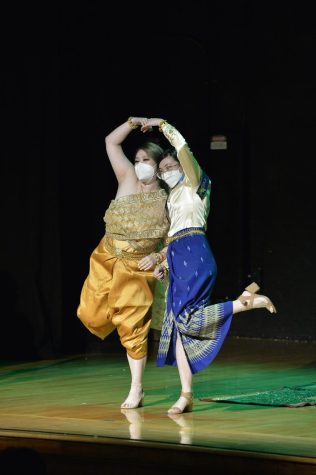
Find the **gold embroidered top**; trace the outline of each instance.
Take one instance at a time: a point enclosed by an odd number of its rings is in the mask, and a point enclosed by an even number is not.
[[[121,197],[111,201],[109,208],[105,212],[104,218],[106,233],[106,237],[121,241],[127,241],[131,248],[146,255],[156,250],[159,243],[166,237],[169,227],[169,223],[166,205],[167,197],[167,192],[163,189],[146,193],[139,193]]]

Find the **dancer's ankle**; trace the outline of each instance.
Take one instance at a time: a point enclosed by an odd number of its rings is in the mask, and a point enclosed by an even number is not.
[[[180,398],[178,400],[168,411],[168,414],[180,414],[186,412],[190,412],[192,411],[193,401],[193,396],[191,391],[186,391],[188,392],[181,392]]]
[[[128,396],[124,402],[122,403],[121,408],[126,409],[134,409],[143,406],[144,394],[142,387],[142,384],[136,383],[138,384],[132,384],[129,392]]]

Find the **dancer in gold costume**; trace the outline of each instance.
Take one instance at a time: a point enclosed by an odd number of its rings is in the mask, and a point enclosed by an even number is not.
[[[91,255],[89,273],[83,285],[77,315],[90,332],[103,340],[116,328],[121,342],[126,351],[131,374],[131,387],[128,396],[121,406],[124,410],[142,406],[144,394],[142,386],[142,378],[147,356],[147,341],[151,322],[150,309],[153,302],[153,292],[155,281],[152,268],[166,257],[157,251],[168,231],[169,223],[166,208],[167,194],[157,176],[157,169],[163,150],[159,145],[153,142],[145,142],[136,152],[134,165],[125,155],[122,144],[132,130],[145,126],[148,119],[141,117],[130,117],[127,121],[116,128],[105,138],[106,150],[118,183],[117,193],[105,213],[105,234]]]

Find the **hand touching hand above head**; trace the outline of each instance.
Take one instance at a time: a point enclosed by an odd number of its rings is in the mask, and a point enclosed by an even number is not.
[[[141,127],[141,131],[144,132],[146,132],[152,129],[152,127],[156,126],[160,126],[161,122],[163,122],[163,119],[161,118],[151,118],[146,120],[148,121]]]

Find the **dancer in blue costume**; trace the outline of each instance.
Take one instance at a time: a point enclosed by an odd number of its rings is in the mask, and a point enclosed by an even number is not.
[[[142,130],[146,131],[148,127],[158,126],[173,147],[166,150],[160,163],[158,176],[168,184],[170,191],[167,203],[171,223],[168,234],[167,260],[165,267],[160,264],[156,267],[154,274],[158,279],[163,279],[167,268],[169,281],[168,288],[167,305],[160,338],[157,360],[157,366],[173,365],[178,367],[182,389],[180,399],[169,409],[168,414],[177,414],[191,411],[193,403],[192,390],[192,375],[207,367],[217,355],[229,330],[233,314],[254,308],[266,308],[273,314],[277,311],[268,297],[255,294],[259,289],[256,283],[251,283],[236,300],[211,305],[210,300],[217,273],[216,262],[206,235],[207,220],[210,209],[211,182],[194,157],[185,139],[176,128],[163,119],[154,118],[149,120]]]

